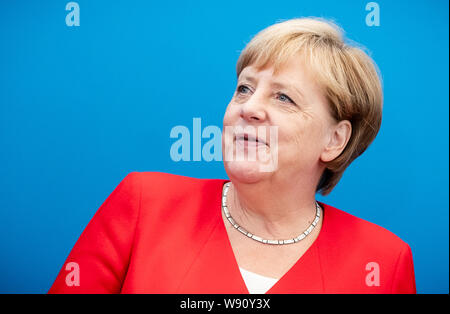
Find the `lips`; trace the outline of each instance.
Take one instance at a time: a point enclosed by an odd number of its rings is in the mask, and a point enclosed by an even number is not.
[[[235,140],[241,141],[245,141],[249,143],[254,143],[258,145],[260,144],[265,145],[267,145],[267,143],[262,139],[252,134],[246,133],[240,133],[235,135]]]

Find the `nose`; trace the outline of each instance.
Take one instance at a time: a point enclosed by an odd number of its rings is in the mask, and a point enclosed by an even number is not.
[[[266,120],[267,115],[264,104],[264,99],[256,92],[242,105],[240,113],[241,118],[249,122],[262,122]]]

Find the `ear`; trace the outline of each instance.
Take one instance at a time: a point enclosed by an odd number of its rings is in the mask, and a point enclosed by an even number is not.
[[[351,123],[347,120],[340,120],[336,125],[332,126],[330,130],[330,134],[327,145],[325,147],[320,157],[322,162],[328,162],[333,160],[340,155],[345,148],[351,136],[352,131],[352,127]]]

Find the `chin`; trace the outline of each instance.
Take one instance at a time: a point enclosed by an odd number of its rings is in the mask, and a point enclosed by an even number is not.
[[[238,181],[242,183],[255,183],[260,181],[266,179],[271,176],[270,172],[261,171],[261,169],[264,169],[264,165],[257,161],[229,161],[224,163],[225,169],[230,179]]]

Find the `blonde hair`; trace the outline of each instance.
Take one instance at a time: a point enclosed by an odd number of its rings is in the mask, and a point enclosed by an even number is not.
[[[376,136],[381,125],[383,100],[382,85],[378,68],[371,58],[364,52],[363,48],[354,43],[351,45],[344,43],[343,32],[335,23],[319,18],[297,18],[275,24],[261,31],[248,43],[238,59],[236,68],[238,77],[243,69],[247,66],[252,65],[258,68],[263,68],[269,64],[273,65],[275,72],[287,61],[292,57],[303,57],[314,78],[321,88],[328,101],[331,115],[336,121],[347,120],[352,123],[352,134],[345,148],[337,158],[325,164],[326,167],[318,183],[316,191],[320,191],[322,195],[328,195],[336,185],[351,162],[364,152]]]

